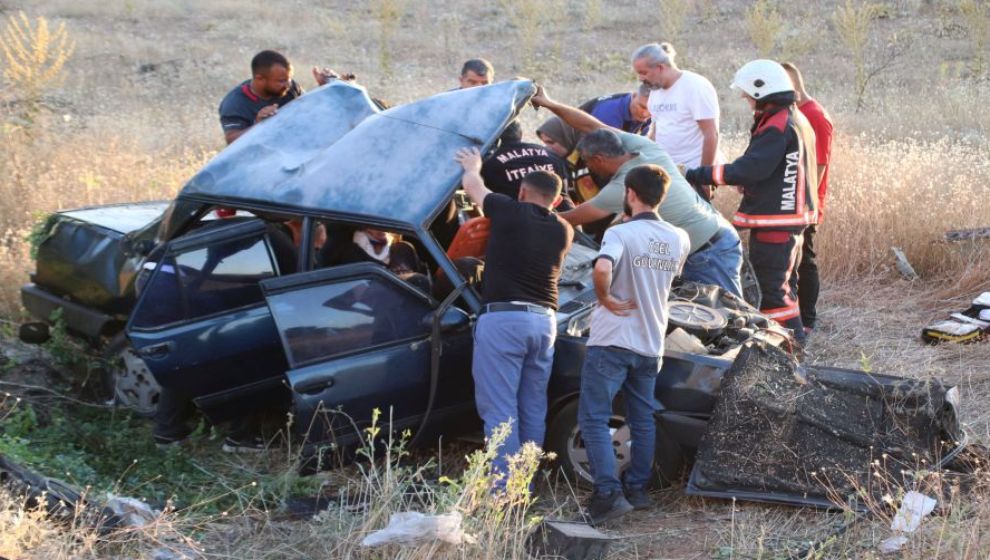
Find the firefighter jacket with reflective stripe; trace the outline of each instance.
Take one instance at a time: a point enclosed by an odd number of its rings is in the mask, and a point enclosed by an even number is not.
[[[751,140],[745,153],[733,162],[725,165],[705,166],[689,170],[686,174],[687,181],[695,185],[735,185],[743,192],[743,199],[732,221],[738,228],[762,228],[801,232],[807,225],[816,223],[817,169],[813,131],[805,117],[792,105],[787,107],[776,107],[757,113],[751,132]]]

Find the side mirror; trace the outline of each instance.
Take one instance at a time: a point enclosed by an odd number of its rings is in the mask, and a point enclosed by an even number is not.
[[[465,327],[470,324],[470,318],[468,314],[462,310],[455,307],[448,307],[440,318],[439,329],[441,333],[445,333]],[[436,315],[435,312],[425,314],[421,321],[421,326],[426,332],[431,332],[433,328],[434,319]]]

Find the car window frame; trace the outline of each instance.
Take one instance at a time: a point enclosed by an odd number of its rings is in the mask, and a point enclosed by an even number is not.
[[[205,248],[211,243],[221,243],[235,241],[259,235],[264,242],[270,265],[275,274],[274,278],[280,278],[280,270],[265,223],[261,219],[234,224],[228,228],[213,229],[205,232],[196,232],[177,238],[166,244],[159,261],[157,263],[128,319],[127,330],[151,333],[158,332],[194,323],[207,321],[220,316],[267,306],[264,293],[259,301],[194,317],[188,317],[150,327],[134,325],[136,312],[148,298],[146,286],[151,286],[161,272],[162,265],[170,256],[174,262],[177,255]],[[182,293],[183,302],[175,302],[179,306],[186,307],[188,300],[184,287],[180,283],[179,288]]]
[[[354,355],[376,351],[416,341],[429,339],[432,335],[431,331],[425,330],[419,334],[363,347],[326,356],[317,357],[306,361],[296,362],[291,352],[278,316],[271,308],[270,298],[286,293],[325,285],[369,278],[379,278],[425,304],[428,308],[426,313],[436,313],[439,302],[399,277],[382,265],[369,262],[361,262],[341,265],[267,279],[260,282],[265,304],[269,306],[284,353],[289,364],[289,370],[296,370],[322,363],[327,363]]]

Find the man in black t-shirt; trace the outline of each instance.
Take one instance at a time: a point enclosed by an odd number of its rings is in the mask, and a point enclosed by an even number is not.
[[[463,186],[473,201],[481,206],[491,221],[482,291],[483,309],[476,324],[472,369],[477,409],[489,438],[500,425],[509,423],[510,429],[493,464],[497,488],[504,488],[508,457],[517,453],[523,443],[530,441],[543,446],[547,405],[547,387],[552,366],[556,333],[557,286],[565,254],[569,250],[574,234],[571,226],[550,210],[561,194],[560,177],[545,171],[535,171],[522,178],[518,200],[488,190],[480,174],[482,163],[478,149],[459,150],[455,159],[464,167]]]
[[[521,183],[524,177],[534,171],[545,171],[556,175],[565,183],[569,175],[566,162],[551,152],[543,145],[522,142],[522,128],[518,121],[514,121],[506,127],[500,139],[499,147],[483,164],[481,173],[485,186],[493,192],[507,195],[514,200],[518,198]]]

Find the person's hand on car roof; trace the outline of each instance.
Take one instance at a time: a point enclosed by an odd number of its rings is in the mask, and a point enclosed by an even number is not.
[[[543,85],[537,85],[537,91],[530,100],[530,102],[534,108],[538,109],[541,107],[547,107],[554,103],[547,93]]]
[[[480,173],[482,162],[480,151],[475,147],[459,149],[455,156],[455,160],[462,165],[466,173]]]

